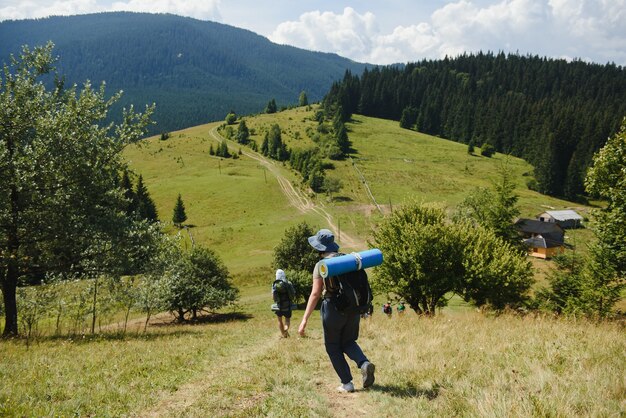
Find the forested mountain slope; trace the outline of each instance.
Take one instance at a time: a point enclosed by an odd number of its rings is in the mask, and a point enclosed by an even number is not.
[[[58,68],[69,83],[81,83],[88,79],[94,84],[106,81],[108,94],[124,89],[122,104],[133,103],[138,106],[156,101],[157,109],[154,119],[159,123],[152,132],[169,131],[221,119],[231,110],[244,114],[262,111],[270,99],[275,98],[279,107],[297,103],[300,91],[306,91],[309,101],[320,100],[335,80],[341,79],[346,69],[361,72],[366,66],[332,54],[315,52],[274,44],[267,39],[249,31],[217,23],[172,15],[118,12],[42,19],[0,22],[0,62],[7,62],[11,53],[19,53],[22,45],[37,46],[51,40],[56,44],[55,52],[60,58]]]
[[[543,193],[575,199],[583,192],[584,175],[593,155],[618,128],[622,119],[626,114],[626,69],[612,64],[602,65],[529,56],[481,54],[475,55],[463,55],[453,59],[427,60],[409,64],[402,68],[390,67],[367,69],[360,76],[346,75],[343,82],[334,84],[325,101],[325,106],[342,105],[344,112],[397,120],[407,127],[416,127],[418,131],[478,146],[488,142],[500,151],[524,158],[535,166],[537,184],[533,186]]]

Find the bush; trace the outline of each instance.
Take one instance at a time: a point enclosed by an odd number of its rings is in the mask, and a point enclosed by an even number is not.
[[[308,244],[308,237],[314,235],[314,231],[305,221],[287,229],[281,242],[275,247],[274,251],[273,268],[286,270],[305,271],[311,272],[319,259],[318,253]]]
[[[174,313],[179,321],[184,321],[186,315],[190,313],[192,318],[196,318],[198,312],[205,310],[213,311],[233,303],[238,299],[238,290],[230,283],[228,270],[219,257],[211,250],[196,246],[191,253],[180,253],[180,258],[165,275],[163,288],[164,294],[164,302],[167,308]]]
[[[481,147],[481,155],[485,156],[486,157],[491,157],[494,153],[495,155],[495,149],[492,145],[488,143],[484,143]]]
[[[290,269],[285,271],[286,276],[289,281],[293,284],[295,291],[295,303],[306,302],[309,295],[310,295],[312,288],[312,271],[298,270],[292,270]]]

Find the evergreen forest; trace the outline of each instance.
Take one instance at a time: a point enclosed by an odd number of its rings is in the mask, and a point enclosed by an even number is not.
[[[528,186],[545,194],[565,197],[571,200],[584,199],[583,179],[594,155],[618,129],[626,111],[626,69],[613,64],[602,65],[511,54],[477,53],[439,60],[425,60],[401,66],[388,66],[365,69],[360,77],[347,71],[342,81],[334,83],[324,100],[325,109],[333,111],[340,109],[345,115],[358,114],[400,121],[401,126],[478,147],[493,146],[497,152],[508,153],[525,159],[535,166],[535,179],[529,179]]]
[[[269,99],[274,98],[278,108],[299,104],[299,95],[304,91],[311,102],[320,101],[333,82],[341,79],[346,69],[361,72],[366,66],[334,54],[307,51],[290,46],[278,45],[250,31],[214,22],[166,14],[116,12],[0,22],[0,63],[8,63],[10,55],[18,56],[24,44],[32,48],[51,41],[55,44],[54,55],[61,57],[55,66],[67,85],[90,80],[94,86],[106,81],[108,94],[123,90],[124,94],[112,110],[112,114],[119,114],[119,108],[133,104],[141,110],[145,104],[157,103],[153,119],[157,124],[148,128],[150,134],[167,132],[222,119],[231,109],[240,114],[258,113],[263,111]]]

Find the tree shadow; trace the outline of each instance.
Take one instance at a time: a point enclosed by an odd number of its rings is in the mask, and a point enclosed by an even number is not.
[[[353,201],[353,199],[349,197],[345,196],[335,196],[334,198],[333,196],[333,201],[338,202],[349,202]]]
[[[178,325],[182,326],[189,325],[215,324],[238,321],[247,321],[253,318],[253,315],[241,312],[232,312],[228,313],[206,313],[195,318],[187,319],[183,321],[180,321],[174,317],[171,321],[165,321],[163,322],[150,324],[151,328],[169,327]]]
[[[126,331],[104,332],[93,334],[72,334],[43,336],[39,336],[32,338],[29,343],[25,337],[17,337],[20,339],[32,345],[42,342],[67,342],[78,345],[102,342],[105,341],[155,341],[160,339],[200,334],[203,331],[188,329],[174,329],[169,332],[146,333],[142,331]]]
[[[418,387],[412,383],[407,383],[403,385],[374,385],[370,390],[388,394],[394,397],[401,398],[412,398],[423,397],[429,400],[434,400],[439,396],[442,386],[438,384],[434,384],[431,388],[422,388]]]

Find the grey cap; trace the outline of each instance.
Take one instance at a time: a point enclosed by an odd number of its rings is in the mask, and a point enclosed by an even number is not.
[[[334,235],[330,230],[326,229],[321,229],[315,235],[308,238],[308,242],[312,247],[321,252],[336,252],[339,250],[339,246],[334,242]]]

